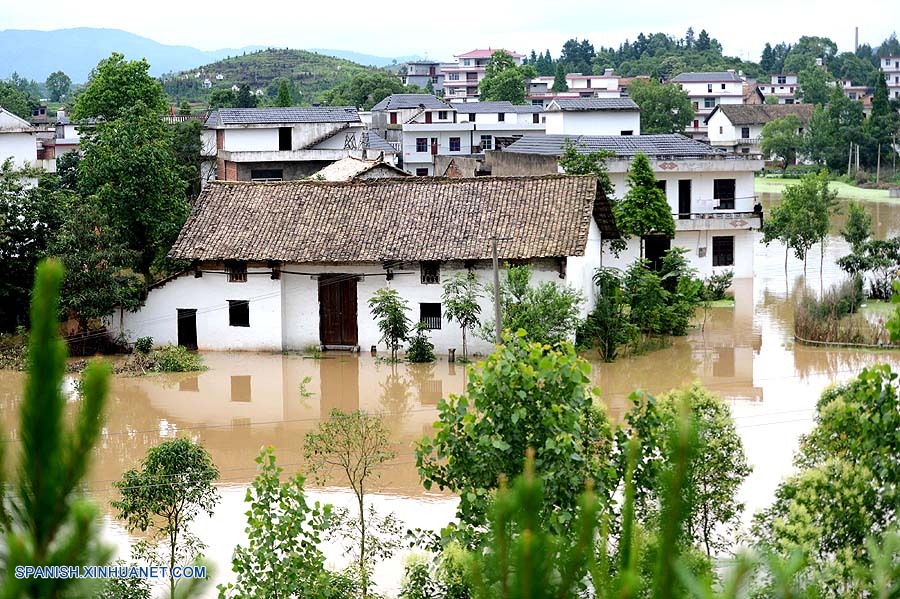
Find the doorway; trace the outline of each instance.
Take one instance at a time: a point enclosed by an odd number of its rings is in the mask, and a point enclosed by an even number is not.
[[[357,315],[357,276],[346,274],[319,275],[318,284],[318,291],[320,314],[320,340],[322,345],[335,349],[355,349],[358,344]]]
[[[654,271],[658,271],[661,267],[662,259],[664,255],[671,247],[671,239],[664,235],[649,235],[644,237],[645,258],[649,261],[651,267]]]
[[[197,341],[196,309],[177,309],[177,336],[179,345],[191,350],[196,350],[198,346]]]
[[[690,179],[678,181],[678,219],[690,219],[690,215],[692,211],[691,191],[692,187]]]

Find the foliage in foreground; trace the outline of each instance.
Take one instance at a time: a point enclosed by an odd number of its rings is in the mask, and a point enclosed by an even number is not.
[[[200,354],[190,351],[182,346],[168,344],[159,348],[147,352],[137,351],[129,355],[121,369],[122,371],[137,374],[143,374],[153,372],[194,372],[203,371],[207,369]],[[146,343],[140,347],[145,347]]]

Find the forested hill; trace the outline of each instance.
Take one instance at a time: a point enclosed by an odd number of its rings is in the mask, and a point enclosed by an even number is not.
[[[303,50],[269,48],[264,50],[228,58],[183,72],[168,74],[161,78],[166,93],[175,101],[187,100],[192,101],[205,100],[211,90],[203,88],[204,79],[210,79],[214,89],[229,89],[234,85],[248,85],[252,91],[262,89],[268,96],[275,97],[281,77],[290,83],[292,97],[305,104],[318,100],[323,92],[332,88],[357,74],[374,71],[374,67],[366,67],[350,61]]]

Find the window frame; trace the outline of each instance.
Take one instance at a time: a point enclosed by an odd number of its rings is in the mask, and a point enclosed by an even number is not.
[[[728,235],[726,236],[712,236],[711,247],[711,258],[713,267],[721,267],[734,266],[734,260],[735,256],[734,247],[734,235]],[[725,248],[720,247],[724,244],[728,246]]]
[[[713,179],[713,198],[719,201],[717,209],[724,210],[734,210],[736,198],[736,179],[732,178]],[[727,190],[727,186],[731,188],[731,195],[722,193]],[[725,191],[721,188],[726,187]]]
[[[442,308],[440,302],[419,302],[419,322],[426,325],[426,330],[441,330],[442,316]],[[425,313],[429,311],[429,315]],[[435,306],[436,308],[436,315],[435,312]]]
[[[438,111],[438,120],[447,120],[447,111]]]
[[[235,327],[250,328],[249,300],[227,300],[229,309],[228,311],[229,323],[229,327]]]
[[[425,285],[440,284],[440,261],[420,261],[420,280],[421,284]]]
[[[497,113],[498,122],[505,122],[505,114],[504,112],[501,112]]]
[[[449,152],[461,152],[461,137],[449,137]]]
[[[493,137],[489,135],[481,135],[481,147],[482,151],[489,150],[493,150]],[[487,140],[487,142],[484,141]]]
[[[248,274],[247,271],[247,261],[230,261],[225,263],[225,269],[227,276],[227,282],[232,283],[246,283]]]
[[[415,151],[418,153],[426,153],[429,151],[428,146],[428,137],[422,138],[418,138],[418,136],[415,140]]]

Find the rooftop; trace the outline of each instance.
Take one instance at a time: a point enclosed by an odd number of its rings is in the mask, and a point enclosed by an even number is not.
[[[506,50],[501,48],[495,49],[487,48],[489,49],[476,49],[466,53],[454,56],[457,58],[490,58],[494,52],[501,50],[505,51],[514,58],[522,58],[526,55],[517,53],[513,51]]]
[[[420,108],[442,110],[452,110],[451,106],[442,100],[431,94],[391,94],[373,106],[372,111],[396,110],[407,109],[415,109]]]
[[[722,112],[733,125],[750,125],[763,124],[791,115],[797,116],[802,123],[806,123],[814,111],[816,105],[808,104],[774,104],[770,105],[764,104],[752,105],[730,104],[719,104],[704,121],[708,123],[711,117],[717,112]]]
[[[547,108],[548,112],[562,111],[567,112],[596,111],[640,111],[639,107],[631,98],[556,98],[550,102]]]
[[[719,82],[741,82],[742,80],[736,73],[728,71],[722,72],[694,72],[682,73],[674,77],[672,81],[680,83],[696,83]]]
[[[413,176],[411,174],[381,160],[364,160],[353,157],[347,157],[330,164],[310,177],[315,180],[333,181],[349,181],[374,169],[381,169],[385,171],[384,176],[396,178]]]
[[[546,135],[526,134],[502,151],[506,152],[558,156],[563,154],[567,139],[571,140],[580,153],[610,151],[619,157],[632,157],[640,152],[650,157],[679,158],[687,158],[725,156],[724,151],[679,134],[670,134],[627,136],[594,136]]]
[[[350,123],[361,122],[356,108],[344,106],[317,106],[315,107],[269,108],[222,108],[212,113],[206,121],[206,127],[211,128],[240,125],[273,124],[322,123],[329,122],[345,122]]]
[[[169,255],[179,259],[349,263],[362,262],[487,259],[491,257],[490,237],[509,239],[499,243],[499,254],[504,260],[584,255],[592,217],[608,239],[617,235],[609,204],[593,175],[503,178],[486,177],[465,179],[425,178],[384,179],[338,183],[295,181],[279,183],[211,182],[200,194]]]
[[[457,112],[461,114],[482,113],[535,113],[543,111],[542,107],[533,105],[516,105],[506,101],[491,101],[489,102],[472,102],[460,103],[455,106]]]

